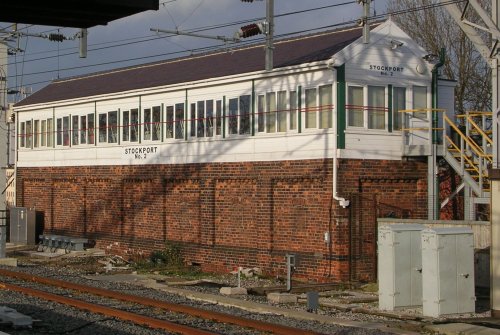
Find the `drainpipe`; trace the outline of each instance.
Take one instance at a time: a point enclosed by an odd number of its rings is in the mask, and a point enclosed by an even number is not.
[[[439,219],[439,213],[440,209],[439,200],[439,186],[437,166],[437,158],[438,132],[437,128],[438,126],[438,112],[433,110],[432,115],[432,173],[432,183],[434,191],[433,214],[432,219],[436,220]],[[437,64],[435,64],[431,72],[432,74],[431,90],[432,92],[432,108],[437,110],[438,106],[438,72],[439,68],[443,66],[445,61],[445,49],[441,48],[439,55],[439,60]]]
[[[337,142],[338,132],[339,131],[335,130],[333,138],[333,189],[332,191],[333,195],[333,199],[334,199],[340,203],[338,204],[344,208],[348,207],[350,203],[350,201],[342,197],[338,197],[337,186],[337,177],[338,173],[337,162]],[[333,120],[338,123],[337,116],[337,110],[335,107],[334,110]],[[336,127],[333,128],[336,129]]]

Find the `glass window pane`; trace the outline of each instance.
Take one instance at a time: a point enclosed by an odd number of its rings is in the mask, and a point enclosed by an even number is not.
[[[236,98],[232,98],[234,99],[229,99],[229,105],[228,126],[228,134],[237,134],[238,132],[238,127],[237,129],[238,123],[238,118],[237,120],[238,114],[238,99]]]
[[[84,115],[80,117],[80,142],[81,144],[85,144],[87,141],[86,142],[87,136],[87,117],[88,116]]]
[[[398,87],[394,87],[393,92],[393,129],[396,130],[400,130],[402,127],[402,117],[403,117],[402,113],[399,113],[400,110],[405,110],[406,108],[406,88]]]
[[[257,131],[259,132],[263,132],[265,131],[264,124],[265,126],[264,120],[265,122],[265,96],[263,95],[258,95],[257,102],[257,118],[258,122]]]
[[[251,100],[251,96],[249,95],[244,95],[239,97],[239,107],[240,118],[239,116],[240,124],[240,129],[239,133],[242,134],[250,134],[250,122]]]
[[[98,123],[99,129],[99,143],[105,143],[107,140],[107,114],[105,113],[101,113],[103,114],[99,114],[99,125]]]
[[[25,147],[26,132],[25,129],[25,122],[21,122],[20,125],[20,147]]]
[[[129,141],[130,137],[130,112],[128,111],[123,111],[122,114],[122,125],[123,123],[122,132],[122,141]]]
[[[48,119],[47,120],[47,145],[48,147],[52,147],[53,145],[53,135],[54,137],[53,130],[53,120],[54,119],[50,118]]]
[[[206,103],[206,120],[207,126],[206,124],[207,133],[207,137],[213,137],[213,132],[214,124],[213,126],[214,121],[213,114],[213,108],[214,108],[213,104],[213,100],[207,100]]]
[[[333,108],[332,95],[332,85],[325,85],[319,87],[320,110],[319,119],[319,128],[323,129],[332,127],[332,112]]]
[[[143,137],[144,135],[144,140],[151,140],[151,109],[144,109],[144,119],[143,126],[144,132]]]
[[[381,86],[368,86],[368,129],[385,129],[385,87]]]
[[[65,116],[67,117],[63,117],[63,145],[65,146],[69,146],[70,144],[70,120],[69,116]]]
[[[276,103],[276,93],[274,92],[268,92],[266,95],[266,111],[265,115],[266,123],[266,132],[271,133],[277,132],[276,131],[276,112],[277,108]]]
[[[39,146],[39,139],[40,133],[39,124],[39,120],[35,120],[34,123],[34,146],[35,148]]]
[[[78,145],[79,143],[79,116],[75,115],[73,116],[72,117],[72,145]]]
[[[427,107],[427,87],[423,86],[413,86],[413,109],[426,109]],[[427,119],[427,114],[429,114],[425,111],[421,111],[423,112],[416,112],[415,111],[414,116],[422,119]]]
[[[139,113],[138,109],[131,109],[130,112],[130,141],[132,142],[136,142],[138,141],[139,129]]]
[[[108,112],[108,143],[117,143],[118,137],[118,129],[117,118],[118,114],[117,111],[111,111],[113,112]]]
[[[30,121],[26,121],[26,148],[32,148],[32,122]]]
[[[290,130],[294,130],[297,129],[297,92],[295,91],[290,91],[290,113],[289,111],[290,119]]]
[[[306,106],[305,115],[305,128],[315,128],[317,127],[316,122],[317,106],[316,97],[316,90],[315,88],[313,89],[306,89],[305,92],[305,108]]]
[[[42,120],[41,123],[41,146],[46,146],[47,131],[47,127],[46,126],[47,122],[46,120]]]
[[[173,138],[174,122],[174,107],[172,106],[167,106],[166,111],[166,138]]]
[[[91,113],[87,115],[87,128],[88,140],[88,144],[93,144],[95,143],[94,139],[95,133],[95,119],[94,121],[95,114],[93,113]]]
[[[216,103],[216,135],[221,135],[222,133],[222,102],[221,100],[217,100]]]
[[[161,107],[159,106],[155,106],[152,111],[153,115],[152,116],[152,141],[156,141],[160,140],[161,136],[161,125],[162,127],[161,118]]]
[[[196,121],[197,127],[197,137],[204,137],[205,135],[205,102],[203,101],[198,101],[197,104],[197,123]]]
[[[58,118],[56,122],[57,123],[56,126],[57,133],[56,144],[58,145],[62,145],[62,119],[60,118]]]
[[[277,95],[277,131],[280,132],[285,132],[287,129],[287,103],[288,105],[287,96],[287,92],[285,91],[279,91]]]
[[[191,103],[190,106],[190,118],[189,125],[190,129],[189,133],[190,137],[195,137],[196,135],[196,103]]]
[[[363,89],[362,87],[348,86],[348,103],[347,107],[348,117],[348,125],[356,127],[363,127],[364,125]]]
[[[183,139],[184,137],[184,104],[182,103],[180,104],[176,104],[175,107],[176,112],[175,113],[175,138],[178,139]]]

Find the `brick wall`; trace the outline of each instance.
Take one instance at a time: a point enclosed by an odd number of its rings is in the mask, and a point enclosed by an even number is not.
[[[152,251],[163,248],[165,241],[176,242],[181,245],[185,262],[200,264],[204,270],[224,272],[239,267],[259,267],[271,275],[286,276],[285,254],[296,253],[299,263],[294,277],[319,281],[376,280],[376,217],[391,216],[410,218],[425,218],[427,214],[426,193],[426,162],[409,161],[339,160],[338,194],[350,200],[352,205],[343,209],[332,198],[332,160],[305,160],[300,161],[224,163],[177,165],[113,166],[42,168],[18,168],[18,206],[34,207],[44,212],[45,232],[87,237],[95,241],[97,246],[109,252],[131,257],[146,256]],[[324,235],[328,231],[331,236],[331,244],[325,243]]]

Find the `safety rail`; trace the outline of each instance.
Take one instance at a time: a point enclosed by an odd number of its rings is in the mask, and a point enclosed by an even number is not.
[[[442,155],[451,166],[471,188],[477,197],[487,197],[490,189],[487,169],[492,165],[492,157],[491,150],[493,143],[488,126],[491,122],[492,112],[471,111],[464,114],[455,116],[458,124],[447,116],[445,109],[424,109],[399,110],[407,117],[403,117],[404,125],[401,129],[404,145],[410,147],[415,145],[416,140],[420,140],[419,145],[427,150],[417,150],[417,154],[423,152],[430,154],[438,149],[438,155]],[[433,150],[432,145],[439,145]],[[405,153],[410,152],[405,148]]]

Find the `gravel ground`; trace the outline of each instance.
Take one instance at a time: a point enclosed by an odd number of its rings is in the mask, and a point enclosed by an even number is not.
[[[103,263],[111,259],[104,257],[73,257],[63,256],[51,259],[40,259],[18,254],[19,266],[17,270],[43,276],[76,282],[129,293],[161,300],[200,307],[250,318],[297,327],[327,334],[357,334],[361,335],[390,334],[379,330],[359,328],[350,328],[310,321],[297,320],[275,315],[251,313],[237,308],[228,308],[216,304],[193,301],[183,297],[129,283],[101,280],[94,280],[107,274],[130,273],[133,269],[125,270],[118,266],[107,273]],[[15,308],[18,312],[31,316],[35,321],[33,329],[16,329],[0,324],[0,330],[13,335],[38,334],[121,334],[165,334],[165,332],[149,329],[126,322],[98,315],[0,289],[0,305]],[[345,311],[321,306],[316,313],[346,320],[376,322],[396,327],[404,327],[415,331],[420,329],[421,323],[403,322],[394,319],[368,313],[356,313],[351,310]],[[236,275],[205,276],[202,284],[180,286],[185,289],[194,290],[205,293],[218,294],[221,286],[237,286],[238,280]],[[332,291],[321,293],[321,299],[336,303],[348,301],[350,297],[376,297],[373,293],[347,292]],[[201,320],[204,324],[198,326],[223,334],[259,334],[251,330],[242,330],[232,326],[215,324]],[[271,286],[282,285],[279,281],[257,277],[245,278],[241,280],[241,287]],[[265,296],[247,295],[234,297],[264,304],[269,304]],[[157,272],[152,272],[150,277],[168,281],[182,281],[182,277],[166,277]],[[307,306],[303,303],[275,305],[279,307],[304,311]],[[357,306],[370,310],[376,311],[376,303],[358,303]],[[177,315],[185,324],[197,324],[201,321]],[[112,307],[122,309],[130,308],[120,303]],[[149,316],[156,311],[146,311]]]

